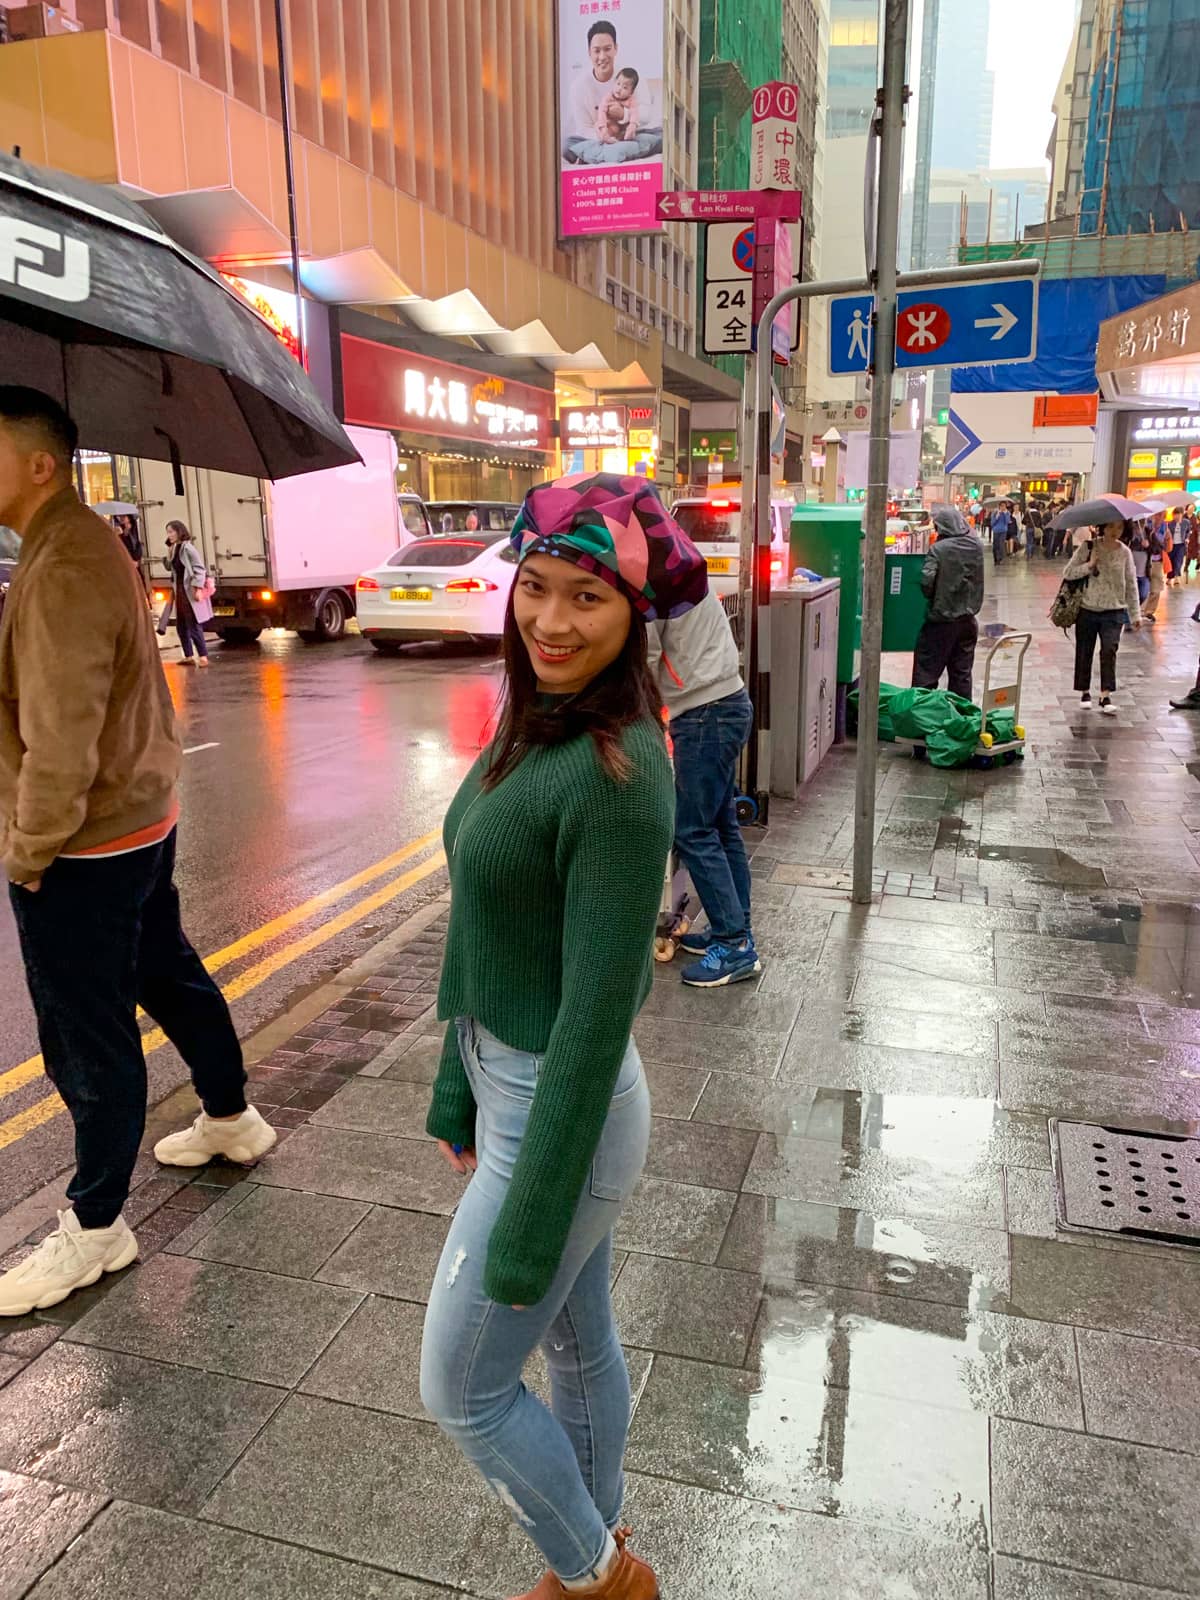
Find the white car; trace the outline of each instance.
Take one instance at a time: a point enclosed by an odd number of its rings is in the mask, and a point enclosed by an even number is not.
[[[378,652],[392,655],[404,644],[443,640],[479,641],[500,639],[517,562],[506,533],[481,529],[475,532],[417,538],[400,549],[383,565],[359,576],[356,587],[357,616],[361,633]]]
[[[671,506],[671,514],[706,559],[711,589],[722,600],[738,594],[740,581],[742,517],[740,493],[736,490],[702,497],[679,499]],[[781,587],[788,582],[790,521],[793,505],[791,501],[772,501],[772,587]]]

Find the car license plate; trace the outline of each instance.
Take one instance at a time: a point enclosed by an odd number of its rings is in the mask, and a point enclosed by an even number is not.
[[[390,592],[390,600],[397,602],[431,602],[433,598],[433,592],[431,588],[393,588]]]
[[[706,557],[707,571],[713,574],[728,574],[731,570],[732,563],[730,557]]]
[[[213,610],[214,616],[219,616],[230,617],[236,615],[236,607],[232,605],[214,605]]]

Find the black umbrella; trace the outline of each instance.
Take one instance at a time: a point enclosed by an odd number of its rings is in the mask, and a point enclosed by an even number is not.
[[[1144,518],[1151,514],[1139,503],[1117,493],[1107,493],[1096,498],[1066,507],[1056,515],[1051,525],[1052,529],[1065,530],[1089,526],[1103,526],[1114,521]]]
[[[265,324],[207,264],[185,251],[133,201],[110,189],[0,155],[0,372],[4,383],[26,383],[54,395],[74,416],[84,446],[272,479],[355,462],[359,455],[302,370]]]

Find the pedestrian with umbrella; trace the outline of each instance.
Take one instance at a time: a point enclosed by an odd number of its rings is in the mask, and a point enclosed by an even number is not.
[[[78,444],[267,477],[351,463],[358,455],[294,361],[252,310],[121,194],[0,157],[0,189],[7,243],[23,265],[0,293],[0,471],[0,522],[16,530],[22,549],[0,625],[0,851],[37,1020],[44,1067],[74,1123],[76,1168],[58,1227],[0,1279],[0,1317],[47,1308],[135,1260],[139,1244],[122,1215],[145,1124],[147,1084],[138,1006],[156,1020],[191,1070],[201,1109],[191,1127],[158,1141],[154,1153],[163,1163],[196,1168],[216,1156],[252,1163],[273,1146],[277,1134],[246,1100],[242,1051],[224,999],[183,932],[174,873],[180,745],[150,614],[134,566],[106,523],[80,502],[72,483]]]
[[[1072,508],[1055,520],[1063,527],[1099,529],[1098,536],[1079,541],[1064,573],[1064,585],[1083,579],[1075,625],[1076,639],[1074,686],[1084,710],[1092,709],[1091,684],[1096,645],[1100,645],[1100,710],[1103,715],[1115,716],[1116,660],[1125,625],[1137,630],[1141,624],[1141,611],[1133,557],[1124,539],[1129,519],[1140,510],[1136,502],[1111,494]]]

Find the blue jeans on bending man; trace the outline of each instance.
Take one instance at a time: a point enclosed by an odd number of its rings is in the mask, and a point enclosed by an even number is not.
[[[751,930],[751,874],[737,818],[737,772],[741,754],[751,734],[754,713],[741,677],[738,651],[721,601],[710,591],[701,604],[682,616],[651,624],[648,640],[650,659],[669,718],[674,751],[676,798],[676,851],[692,882],[709,921],[707,931],[683,937],[680,948],[700,958],[683,970],[682,981],[692,987],[717,987],[757,976],[761,969]]]

